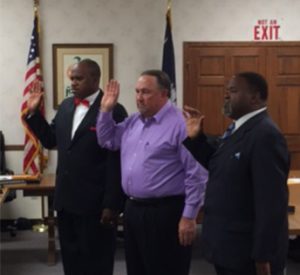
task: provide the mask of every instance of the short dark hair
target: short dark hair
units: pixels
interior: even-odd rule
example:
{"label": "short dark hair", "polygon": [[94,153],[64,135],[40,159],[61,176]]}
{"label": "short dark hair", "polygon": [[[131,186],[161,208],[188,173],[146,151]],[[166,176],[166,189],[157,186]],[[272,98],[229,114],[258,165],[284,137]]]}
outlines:
{"label": "short dark hair", "polygon": [[100,67],[97,62],[93,61],[95,60],[90,59],[86,58],[88,59],[83,59],[77,64],[87,65],[87,66],[89,69],[92,76],[98,79],[100,79],[101,75],[101,71]]}
{"label": "short dark hair", "polygon": [[267,82],[263,76],[257,73],[253,72],[244,72],[236,74],[236,77],[242,78],[246,80],[247,83],[252,91],[259,94],[261,99],[264,101],[266,101],[268,97],[268,86]]}
{"label": "short dark hair", "polygon": [[171,93],[170,94],[171,88],[171,82],[169,77],[168,74],[163,71],[159,70],[147,70],[143,72],[142,71],[141,76],[147,75],[155,77],[160,88],[162,89],[166,89],[168,92],[168,97],[170,97]]}

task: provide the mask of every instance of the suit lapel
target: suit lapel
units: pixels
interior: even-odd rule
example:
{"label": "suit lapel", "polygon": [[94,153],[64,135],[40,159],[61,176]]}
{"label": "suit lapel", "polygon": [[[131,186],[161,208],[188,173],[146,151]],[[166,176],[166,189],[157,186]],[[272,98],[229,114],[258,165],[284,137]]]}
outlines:
{"label": "suit lapel", "polygon": [[258,122],[267,117],[267,113],[268,112],[264,111],[263,112],[253,117],[247,121],[235,132],[229,137],[228,137],[223,144],[222,142],[220,146],[218,149],[215,153],[214,156],[218,155],[224,151],[237,143],[242,139],[244,138],[245,134],[258,124]]}
{"label": "suit lapel", "polygon": [[64,122],[66,129],[66,138],[68,139],[68,143],[71,143],[72,128],[73,124],[73,118],[75,110],[74,100],[71,100],[70,99],[68,108],[65,108],[64,111]]}
{"label": "suit lapel", "polygon": [[99,110],[99,106],[103,93],[102,95],[102,91],[100,91],[100,93],[97,97],[80,124],[75,132],[74,136],[71,142],[71,144],[73,144],[79,139],[81,135],[85,133],[86,129],[90,126],[91,126],[91,123],[95,124],[95,119],[97,116]]}

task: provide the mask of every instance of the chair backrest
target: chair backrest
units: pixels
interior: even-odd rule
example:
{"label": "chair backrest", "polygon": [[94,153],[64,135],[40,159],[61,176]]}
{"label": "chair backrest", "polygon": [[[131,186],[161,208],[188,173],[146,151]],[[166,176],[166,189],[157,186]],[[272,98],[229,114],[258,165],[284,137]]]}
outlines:
{"label": "chair backrest", "polygon": [[9,174],[13,174],[13,171],[9,170],[6,166],[5,153],[5,141],[4,136],[2,131],[0,131],[0,174],[2,175]]}
{"label": "chair backrest", "polygon": [[[6,168],[5,153],[5,143],[4,136],[2,131],[0,131],[0,174],[3,175],[10,174],[14,174],[13,171],[10,170]],[[14,191],[10,191],[5,200],[5,202],[7,202],[13,200],[15,197],[16,199],[16,191],[12,190]]]}

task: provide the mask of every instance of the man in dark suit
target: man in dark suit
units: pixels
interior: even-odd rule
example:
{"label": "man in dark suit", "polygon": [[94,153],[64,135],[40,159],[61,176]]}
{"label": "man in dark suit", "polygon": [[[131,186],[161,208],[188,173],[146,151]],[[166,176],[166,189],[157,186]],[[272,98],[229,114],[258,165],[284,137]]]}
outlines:
{"label": "man in dark suit", "polygon": [[[56,184],[54,200],[54,206],[57,213],[58,226],[64,271],[66,275],[112,275],[115,245],[115,221],[122,202],[122,194],[120,182],[120,165],[118,152],[112,152],[100,147],[97,143],[95,126],[100,103],[103,93],[99,88],[99,83],[101,72],[97,63],[86,58],[74,66],[71,73],[71,84],[74,97],[67,98],[61,104],[54,119],[50,126],[37,110],[43,95],[39,92],[32,92],[27,102],[28,108],[27,122],[33,131],[45,147],[50,149],[56,147],[58,152],[58,161],[56,175]],[[113,114],[116,122],[122,121],[127,115],[123,106],[117,104]]]}
{"label": "man in dark suit", "polygon": [[202,131],[203,117],[198,110],[189,107],[185,108],[189,138],[184,141],[185,146],[191,151],[195,158],[209,169],[209,180],[207,186],[204,208],[204,215],[202,235],[202,247],[205,257],[214,264],[218,275],[283,275],[288,244],[287,206],[288,202],[287,180],[289,168],[289,156],[285,140],[283,136],[266,112],[266,104],[268,93],[268,88],[265,79],[258,74],[250,72],[237,74],[231,80],[225,95],[224,114],[235,121],[221,138],[218,148],[209,145],[205,136]]}

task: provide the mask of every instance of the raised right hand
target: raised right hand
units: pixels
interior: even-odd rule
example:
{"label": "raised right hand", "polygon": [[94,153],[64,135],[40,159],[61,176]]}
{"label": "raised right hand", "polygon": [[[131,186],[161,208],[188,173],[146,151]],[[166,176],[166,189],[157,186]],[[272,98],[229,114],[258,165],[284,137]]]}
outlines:
{"label": "raised right hand", "polygon": [[32,91],[31,89],[27,103],[28,113],[31,114],[35,112],[39,107],[41,103],[44,92],[42,92],[41,84],[38,80],[37,82],[33,84]]}
{"label": "raised right hand", "polygon": [[203,133],[203,127],[204,117],[200,112],[200,111],[196,109],[186,105],[185,104],[183,114],[185,118],[186,122],[186,125],[187,133],[190,138],[194,138],[200,134]]}
{"label": "raised right hand", "polygon": [[106,86],[104,92],[104,94],[101,101],[100,110],[103,112],[108,112],[112,110],[116,104],[117,104],[119,95],[120,85],[117,80],[110,80],[108,84]]}

